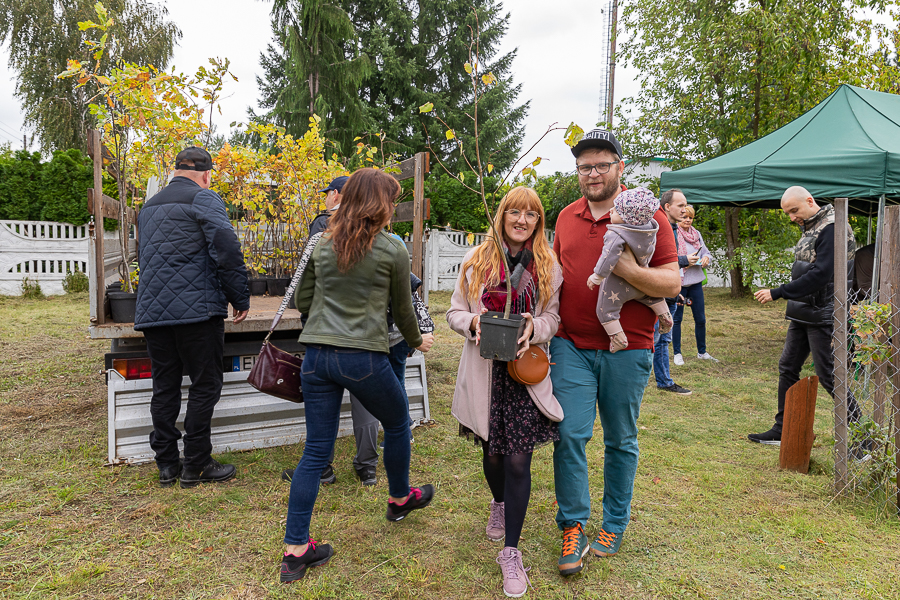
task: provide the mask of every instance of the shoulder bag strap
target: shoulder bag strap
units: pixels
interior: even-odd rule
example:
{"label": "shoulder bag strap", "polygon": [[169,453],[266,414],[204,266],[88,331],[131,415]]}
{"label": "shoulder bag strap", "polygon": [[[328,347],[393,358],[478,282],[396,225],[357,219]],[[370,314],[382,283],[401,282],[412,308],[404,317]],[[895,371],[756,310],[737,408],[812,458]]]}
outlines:
{"label": "shoulder bag strap", "polygon": [[280,321],[285,311],[293,299],[295,290],[301,279],[312,253],[323,234],[320,232],[310,237],[303,249],[297,269],[286,291],[282,302],[276,313],[269,331],[263,343],[267,343],[270,337]]}

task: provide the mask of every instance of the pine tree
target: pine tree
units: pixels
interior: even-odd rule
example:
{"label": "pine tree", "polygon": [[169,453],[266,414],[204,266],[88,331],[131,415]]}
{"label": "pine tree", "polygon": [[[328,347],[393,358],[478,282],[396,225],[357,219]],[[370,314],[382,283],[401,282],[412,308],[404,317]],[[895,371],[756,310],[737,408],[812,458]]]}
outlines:
{"label": "pine tree", "polygon": [[274,39],[260,59],[265,76],[256,78],[261,91],[260,106],[269,110],[262,118],[282,126],[296,137],[307,130],[309,116],[316,114],[324,119],[323,134],[337,142],[343,151],[348,151],[353,138],[366,127],[365,108],[358,95],[359,86],[370,70],[368,57],[359,51],[355,30],[346,13],[340,6],[328,0],[275,0],[272,11],[272,27]]}

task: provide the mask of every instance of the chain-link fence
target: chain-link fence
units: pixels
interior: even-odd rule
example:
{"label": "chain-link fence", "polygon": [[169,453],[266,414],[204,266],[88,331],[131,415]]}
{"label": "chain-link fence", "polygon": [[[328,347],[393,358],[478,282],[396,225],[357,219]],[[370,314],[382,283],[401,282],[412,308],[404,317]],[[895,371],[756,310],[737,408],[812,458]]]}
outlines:
{"label": "chain-link fence", "polygon": [[900,465],[900,327],[900,207],[890,207],[885,212],[874,247],[864,249],[856,261],[855,273],[846,269],[847,261],[840,249],[846,249],[847,200],[838,199],[835,204],[835,311],[834,315],[835,469],[835,495],[860,498],[872,504],[885,514],[900,514],[900,493],[897,476]]}

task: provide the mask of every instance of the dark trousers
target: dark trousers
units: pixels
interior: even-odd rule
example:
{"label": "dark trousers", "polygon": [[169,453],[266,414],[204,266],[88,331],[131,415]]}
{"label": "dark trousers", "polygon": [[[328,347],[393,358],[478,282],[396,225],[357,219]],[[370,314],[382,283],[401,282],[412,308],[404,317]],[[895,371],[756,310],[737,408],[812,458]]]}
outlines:
{"label": "dark trousers", "polygon": [[210,437],[213,410],[220,398],[223,382],[224,322],[220,316],[209,320],[195,324],[147,328],[143,332],[151,361],[153,388],[150,410],[154,429],[150,435],[150,446],[156,453],[156,461],[159,468],[178,464],[179,457],[178,441],[183,436],[176,425],[181,407],[181,393],[182,377],[185,372],[191,380],[184,423],[184,466],[201,469],[209,463],[212,448]]}
{"label": "dark trousers", "polygon": [[[779,364],[778,409],[773,429],[782,431],[784,414],[786,393],[791,386],[798,382],[801,369],[807,358],[812,354],[815,370],[821,384],[833,398],[834,394],[832,335],[833,325],[814,326],[802,324],[794,321],[790,321],[783,351]],[[848,390],[848,421],[857,423],[860,418],[860,409],[854,397]]]}
{"label": "dark trousers", "polygon": [[689,300],[695,326],[695,336],[698,354],[704,354],[706,350],[706,321],[704,295],[701,282],[681,288],[681,294],[685,299],[685,304],[678,305],[673,315],[674,323],[672,333],[673,352],[681,355],[681,327],[685,310],[685,305]]}

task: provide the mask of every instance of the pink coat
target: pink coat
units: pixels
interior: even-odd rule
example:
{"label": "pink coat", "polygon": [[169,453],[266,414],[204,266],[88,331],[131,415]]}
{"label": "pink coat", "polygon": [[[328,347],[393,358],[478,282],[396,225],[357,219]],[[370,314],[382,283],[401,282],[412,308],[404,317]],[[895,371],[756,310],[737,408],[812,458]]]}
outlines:
{"label": "pink coat", "polygon": [[[473,333],[469,328],[475,315],[480,315],[483,308],[480,298],[481,290],[475,304],[470,304],[460,286],[458,281],[453,292],[450,309],[446,313],[447,321],[451,328],[465,338],[459,366],[451,413],[460,423],[473,431],[483,440],[488,440],[489,428],[491,360],[482,358]],[[553,272],[553,295],[545,305],[541,300],[534,312],[534,331],[531,343],[538,345],[549,354],[549,342],[557,332],[559,321],[559,293],[563,278],[561,266],[555,265]],[[529,393],[536,404],[553,405],[561,415],[563,413],[553,393],[549,372],[547,377],[539,383],[528,387]],[[471,268],[464,275],[470,285]],[[466,254],[464,261],[468,261],[475,249]]]}

